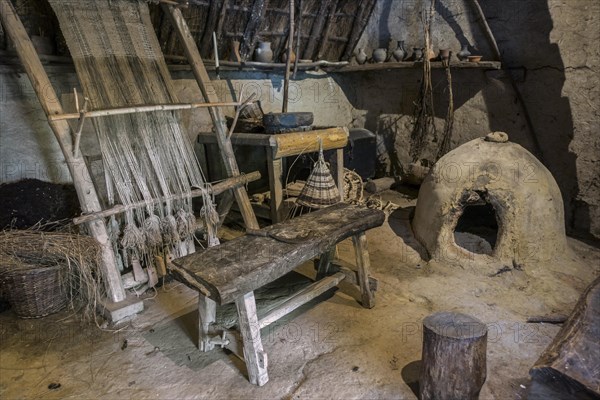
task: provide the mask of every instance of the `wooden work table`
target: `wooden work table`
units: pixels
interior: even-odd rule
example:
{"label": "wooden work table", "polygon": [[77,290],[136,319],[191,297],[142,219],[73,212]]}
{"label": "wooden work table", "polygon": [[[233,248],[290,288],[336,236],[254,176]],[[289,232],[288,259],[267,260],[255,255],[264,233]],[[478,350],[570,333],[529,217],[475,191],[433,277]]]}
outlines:
{"label": "wooden work table", "polygon": [[[339,188],[343,178],[343,148],[348,144],[349,132],[345,127],[330,128],[307,131],[278,134],[234,133],[231,137],[232,146],[253,146],[266,148],[266,152],[269,180],[269,186],[271,197],[270,213],[273,224],[284,220],[283,209],[283,158],[301,154],[319,151],[319,139],[321,139],[324,150],[336,149],[336,171],[331,172]],[[198,135],[198,144],[216,144],[214,133],[203,132]],[[339,191],[343,196],[343,190]]]}

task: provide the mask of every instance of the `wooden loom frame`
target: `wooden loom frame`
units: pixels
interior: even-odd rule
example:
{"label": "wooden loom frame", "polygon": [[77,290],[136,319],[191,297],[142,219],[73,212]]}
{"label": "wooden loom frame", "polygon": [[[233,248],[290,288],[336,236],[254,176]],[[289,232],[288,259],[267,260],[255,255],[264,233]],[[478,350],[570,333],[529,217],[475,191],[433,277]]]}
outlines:
{"label": "wooden loom frame", "polygon": [[[101,245],[102,262],[100,266],[106,286],[107,300],[112,303],[125,303],[126,295],[108,234],[105,222],[101,219],[103,211],[87,165],[78,147],[80,128],[75,133],[69,125],[63,108],[35,49],[31,40],[10,0],[0,0],[0,19],[8,35],[14,43],[19,58],[26,72],[63,154],[71,175],[79,200],[83,214],[92,214],[97,217],[86,220],[89,232]],[[207,91],[206,85],[210,80],[189,29],[179,9],[170,4],[162,3],[164,8],[181,38],[192,69],[205,99],[210,103],[218,103],[210,106],[195,103],[172,105],[176,107],[187,108],[208,107],[214,123],[220,150],[229,176],[234,178],[223,183],[223,190],[233,190],[247,227],[253,229],[259,229],[258,223],[251,207],[248,195],[243,186],[250,178],[257,179],[255,175],[241,176],[227,132],[226,124],[219,107],[229,103],[220,103],[216,95]],[[147,112],[163,109],[164,105],[158,105],[151,109],[136,110],[131,108],[125,112]],[[86,114],[80,112],[77,116],[81,126]],[[136,307],[134,312],[142,310]],[[112,310],[119,307],[111,306]],[[121,317],[128,316],[120,313]]]}

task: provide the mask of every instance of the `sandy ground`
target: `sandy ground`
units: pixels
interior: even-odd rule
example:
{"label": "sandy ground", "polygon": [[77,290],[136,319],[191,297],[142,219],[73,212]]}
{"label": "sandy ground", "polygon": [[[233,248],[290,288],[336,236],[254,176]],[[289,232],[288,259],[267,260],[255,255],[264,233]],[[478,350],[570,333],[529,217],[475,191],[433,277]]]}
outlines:
{"label": "sandy ground", "polygon": [[[348,294],[338,291],[325,301],[297,312],[287,321],[263,329],[262,336],[269,359],[269,382],[261,388],[250,385],[244,375],[243,364],[235,357],[219,349],[207,354],[196,350],[196,294],[178,282],[168,283],[145,301],[146,311],[120,326],[102,330],[93,325],[81,323],[76,316],[65,311],[40,320],[20,320],[10,311],[0,314],[0,399],[72,398],[144,399],[221,398],[284,399],[358,398],[415,399],[422,342],[421,320],[435,311],[456,311],[471,314],[488,324],[487,380],[481,392],[481,399],[525,399],[529,383],[528,370],[559,330],[559,325],[525,323],[527,316],[570,312],[580,294],[599,272],[600,250],[569,238],[571,250],[560,260],[542,265],[524,262],[521,271],[514,269],[492,277],[487,268],[470,265],[462,268],[424,261],[419,257],[408,220],[409,208],[414,202],[390,191],[384,195],[404,207],[392,214],[383,226],[368,232],[373,274],[379,281],[376,308],[365,310]],[[338,256],[347,261],[354,259],[351,243],[347,241],[338,246]],[[48,389],[52,383],[61,385],[56,389]]]}

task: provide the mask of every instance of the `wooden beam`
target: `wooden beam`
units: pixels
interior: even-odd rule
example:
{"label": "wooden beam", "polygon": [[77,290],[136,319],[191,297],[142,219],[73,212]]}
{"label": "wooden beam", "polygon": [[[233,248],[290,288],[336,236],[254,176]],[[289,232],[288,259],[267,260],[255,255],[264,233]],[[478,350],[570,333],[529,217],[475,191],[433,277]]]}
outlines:
{"label": "wooden beam", "polygon": [[[206,101],[213,103],[219,103],[218,96],[213,92],[209,90],[210,79],[207,72],[195,42],[180,10],[172,6],[162,4],[162,6],[165,12],[169,17],[181,41],[194,75],[202,93]],[[226,172],[231,177],[237,176],[240,172],[236,161],[231,142],[227,137],[228,132],[225,120],[219,108],[217,107],[210,107],[209,111],[214,124],[219,148],[223,159]],[[253,229],[258,229],[259,225],[255,216],[247,193],[243,187],[238,187],[233,190],[235,196],[246,226]]]}
{"label": "wooden beam", "polygon": [[219,8],[220,0],[212,0],[209,7],[208,14],[204,31],[200,46],[200,52],[205,55],[209,54],[210,46],[211,45],[213,32],[216,32],[216,28],[218,21]]}
{"label": "wooden beam", "polygon": [[322,58],[326,46],[329,39],[330,32],[334,17],[335,17],[335,13],[338,4],[340,0],[335,0],[332,5],[327,20],[325,27],[321,36],[321,42],[318,50],[316,59],[318,60]]}
{"label": "wooden beam", "polygon": [[353,54],[355,48],[366,26],[374,8],[376,1],[372,0],[366,1],[361,1],[360,6],[353,23],[353,27],[349,36],[346,47],[342,56],[342,60],[350,60]]}
{"label": "wooden beam", "polygon": [[303,59],[313,59],[315,49],[317,42],[321,35],[326,18],[328,14],[328,10],[331,6],[334,0],[322,0],[319,9],[317,18],[314,23],[312,27],[310,36],[306,47],[303,54]]}
{"label": "wooden beam", "polygon": [[483,27],[489,42],[496,57],[497,61],[501,61],[501,54],[497,42],[493,33],[488,23],[484,13],[478,0],[471,0],[475,8],[477,14]]}
{"label": "wooden beam", "polygon": [[251,12],[250,16],[243,35],[242,48],[241,46],[240,52],[242,60],[246,60],[251,54],[252,50],[256,44],[257,40],[257,34],[260,30],[261,25],[264,21],[266,10],[269,4],[269,0],[255,0]]}
{"label": "wooden beam", "polygon": [[[123,213],[129,210],[144,206],[148,204],[154,204],[164,202],[168,200],[173,200],[185,198],[186,194],[179,194],[153,199],[150,201],[140,201],[127,205],[117,205],[109,209],[80,216],[73,219],[73,223],[76,225]],[[258,171],[256,171],[249,174],[240,175],[236,177],[227,179],[212,186],[212,194],[216,196],[237,186],[244,185],[250,182],[260,179],[261,175]],[[203,191],[199,189],[195,189],[190,192],[190,197],[195,198],[203,195]]]}
{"label": "wooden beam", "polygon": [[261,329],[276,321],[332,288],[335,287],[347,276],[340,272],[319,280],[298,292],[287,299],[281,304],[267,313],[264,317],[259,320],[259,325]]}
{"label": "wooden beam", "polygon": [[322,142],[323,149],[341,148],[345,147],[348,141],[349,133],[348,129],[344,127],[337,127],[311,131],[290,133],[273,135],[271,140],[275,142],[274,147],[275,147],[274,158],[279,158],[296,155],[302,153],[316,152],[320,149],[319,138]]}
{"label": "wooden beam", "polygon": [[[57,95],[45,71],[29,37],[10,0],[0,0],[0,18],[5,31],[15,45],[18,56],[30,80],[34,90],[46,115],[65,114]],[[100,202],[88,169],[81,154],[74,156],[72,140],[70,127],[66,121],[53,121],[49,119],[49,124],[60,146],[71,175],[79,200],[83,212],[96,212],[101,211]],[[99,220],[88,223],[88,229],[91,235],[100,243],[102,250],[102,262],[100,266],[105,284],[108,299],[114,302],[119,302],[125,300],[125,294],[113,251],[104,222]]]}

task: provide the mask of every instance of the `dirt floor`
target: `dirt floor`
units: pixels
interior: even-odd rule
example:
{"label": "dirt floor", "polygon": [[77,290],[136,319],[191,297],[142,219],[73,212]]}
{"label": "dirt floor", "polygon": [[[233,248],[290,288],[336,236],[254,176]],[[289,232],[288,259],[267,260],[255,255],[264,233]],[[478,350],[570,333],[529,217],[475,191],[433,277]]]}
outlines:
{"label": "dirt floor", "polygon": [[[262,336],[269,359],[269,382],[261,388],[250,385],[244,375],[243,364],[233,356],[219,349],[209,353],[200,353],[196,348],[196,293],[177,282],[170,282],[145,299],[145,311],[119,327],[98,328],[78,321],[77,316],[64,312],[39,320],[20,320],[10,311],[0,313],[0,399],[102,398],[169,399],[195,398],[318,399],[324,398],[415,399],[422,342],[421,320],[430,313],[443,310],[468,313],[488,324],[487,380],[481,392],[481,399],[526,399],[529,383],[528,370],[559,330],[561,325],[525,323],[527,316],[570,312],[580,294],[599,272],[600,250],[569,238],[571,251],[560,260],[542,265],[526,262],[498,274],[491,273],[486,266],[469,265],[462,268],[422,261],[409,224],[410,208],[414,202],[393,191],[383,196],[403,206],[390,215],[383,227],[368,232],[373,274],[379,281],[376,307],[370,310],[362,308],[353,298],[339,290],[324,302],[302,309],[287,320],[263,329]],[[338,247],[339,257],[347,261],[353,260],[352,244],[347,240]],[[280,288],[269,299],[274,301],[288,289]]]}

